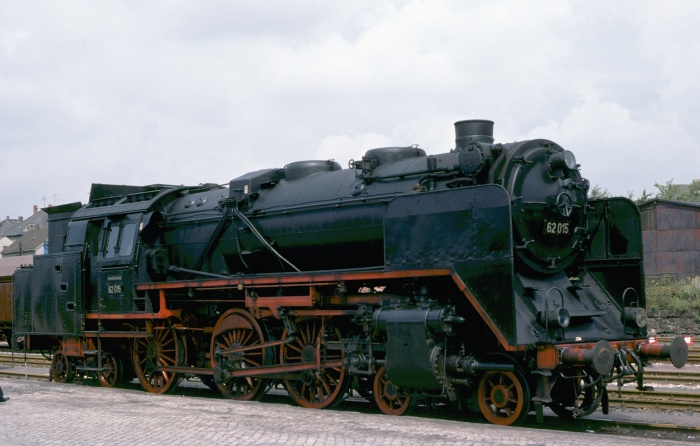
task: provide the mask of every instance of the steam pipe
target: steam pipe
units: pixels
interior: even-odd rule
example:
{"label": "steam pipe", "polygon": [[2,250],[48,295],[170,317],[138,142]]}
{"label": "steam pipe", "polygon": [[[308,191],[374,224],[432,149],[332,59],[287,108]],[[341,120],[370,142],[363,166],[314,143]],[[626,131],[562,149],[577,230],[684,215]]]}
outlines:
{"label": "steam pipe", "polygon": [[480,362],[471,357],[465,358],[457,356],[448,356],[446,367],[449,374],[467,374],[474,375],[480,372],[487,372],[491,371],[496,372],[512,372],[516,369],[514,364],[493,363],[487,362]]}

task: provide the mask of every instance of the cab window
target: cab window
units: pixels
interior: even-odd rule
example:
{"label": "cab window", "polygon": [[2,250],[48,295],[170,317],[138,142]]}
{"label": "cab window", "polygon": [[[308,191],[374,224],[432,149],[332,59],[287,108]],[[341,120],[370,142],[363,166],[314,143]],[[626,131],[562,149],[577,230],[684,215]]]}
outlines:
{"label": "cab window", "polygon": [[132,253],[134,245],[136,232],[136,223],[130,223],[122,226],[122,232],[120,238],[119,256],[130,256]]}
{"label": "cab window", "polygon": [[126,222],[109,222],[103,233],[103,239],[102,252],[104,258],[126,257],[132,255],[135,242],[136,230],[136,223]]}

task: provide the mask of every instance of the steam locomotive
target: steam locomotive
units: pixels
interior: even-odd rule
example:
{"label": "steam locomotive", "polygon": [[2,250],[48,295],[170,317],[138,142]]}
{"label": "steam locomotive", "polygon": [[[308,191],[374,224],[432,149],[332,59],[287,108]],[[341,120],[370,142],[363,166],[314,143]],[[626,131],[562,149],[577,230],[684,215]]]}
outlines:
{"label": "steam locomotive", "polygon": [[374,148],[344,169],[335,161],[302,161],[244,174],[227,184],[122,186],[93,183],[88,204],[74,203],[48,208],[50,254],[35,257],[33,267],[16,271],[14,279],[14,337],[22,336],[29,347],[53,350],[52,379],[64,383],[79,375],[95,374],[106,387],[137,377],[146,390],[159,394],[173,389],[183,377],[195,376],[230,399],[257,400],[273,385],[284,384],[291,398],[304,407],[326,408],[354,390],[377,404],[384,414],[401,415],[420,403],[439,402],[478,411],[491,423],[507,425],[521,421],[532,409],[540,422],[545,405],[564,418],[587,416],[601,405],[607,413],[606,384],[635,382],[643,389],[643,367],[650,358],[665,358],[682,368],[689,352],[681,337],[664,346],[647,342],[640,214],[634,203],[624,198],[592,200],[573,153],[543,138],[506,144],[494,144],[492,121],[470,120],[455,123],[456,145],[451,151],[430,156],[418,146]]}

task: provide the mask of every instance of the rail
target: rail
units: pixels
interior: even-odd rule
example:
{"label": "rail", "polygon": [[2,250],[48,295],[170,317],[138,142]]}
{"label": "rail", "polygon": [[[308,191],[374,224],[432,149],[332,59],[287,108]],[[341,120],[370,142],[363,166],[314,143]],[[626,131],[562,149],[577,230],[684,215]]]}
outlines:
{"label": "rail", "polygon": [[[619,389],[613,383],[608,387],[609,401],[611,407],[620,407],[677,410],[700,412],[700,367],[694,366],[700,364],[700,345],[695,344],[690,347],[688,366],[683,369],[655,369],[654,366],[646,369],[644,375],[644,384],[656,389],[651,391],[640,391],[635,389],[633,383]],[[46,378],[51,361],[43,355],[35,353],[13,352],[8,349],[0,349],[0,375],[17,375],[36,378]]]}
{"label": "rail", "polygon": [[628,389],[623,388],[619,394],[615,385],[608,388],[610,405],[614,407],[629,407],[651,409],[680,410],[689,410],[695,412],[700,412],[700,390],[691,391],[674,389],[665,390],[643,391],[639,391],[632,388]]}

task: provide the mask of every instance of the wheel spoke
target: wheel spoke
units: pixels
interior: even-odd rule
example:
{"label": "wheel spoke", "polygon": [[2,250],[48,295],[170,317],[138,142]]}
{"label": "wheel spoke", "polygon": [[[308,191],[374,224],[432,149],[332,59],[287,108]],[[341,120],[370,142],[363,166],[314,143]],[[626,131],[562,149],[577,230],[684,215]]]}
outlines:
{"label": "wheel spoke", "polygon": [[514,372],[486,372],[479,383],[478,392],[478,401],[482,413],[489,422],[501,425],[509,425],[521,421],[529,410],[529,390],[527,386],[527,382],[519,371]]}
{"label": "wheel spoke", "polygon": [[[342,400],[347,382],[345,367],[333,367],[316,371],[305,371],[297,373],[295,379],[289,379],[284,382],[291,398],[302,406],[312,408],[325,408]],[[325,331],[324,337],[324,328],[326,321],[320,318],[304,318],[296,320],[298,336],[292,343],[283,345],[281,351],[283,363],[316,362],[344,358],[344,353],[340,352],[329,354],[324,340],[341,341],[340,330]],[[321,358],[317,356],[320,350]]]}
{"label": "wheel spoke", "polygon": [[241,338],[242,338],[240,342],[242,345],[250,345],[255,343],[250,341],[254,334],[252,330],[249,330],[248,333],[242,332],[241,333]]}
{"label": "wheel spoke", "polygon": [[374,400],[378,407],[384,414],[396,416],[402,415],[406,413],[414,406],[410,396],[402,396],[400,389],[387,379],[386,374],[386,370],[383,365],[375,375],[373,387]]}
{"label": "wheel spoke", "polygon": [[57,350],[54,354],[52,360],[52,372],[51,370],[52,377],[56,382],[63,383],[70,382],[73,378],[73,371],[71,363],[69,359],[65,356],[61,350]]}
{"label": "wheel spoke", "polygon": [[293,344],[289,344],[287,347],[301,354],[302,350],[302,347],[297,346]]}
{"label": "wheel spoke", "polygon": [[101,387],[113,387],[117,386],[122,378],[122,374],[123,374],[121,358],[111,354],[106,354],[103,366],[108,369],[100,372],[99,372],[98,376]]}
{"label": "wheel spoke", "polygon": [[247,356],[244,363],[252,367],[258,367],[262,365],[262,363],[260,360],[256,361],[255,361],[251,358]]}
{"label": "wheel spoke", "polygon": [[[331,384],[328,382],[333,382],[333,380],[329,377],[319,376],[318,381],[319,381],[321,385],[319,387],[320,390],[324,390],[329,396],[332,392],[331,387]],[[332,384],[336,384],[338,383],[334,383]]]}
{"label": "wheel spoke", "polygon": [[186,356],[185,343],[181,341],[175,329],[171,328],[167,321],[154,321],[151,338],[138,338],[134,341],[133,356],[136,374],[144,389],[153,393],[164,393],[176,387],[181,377],[179,374],[165,371],[156,371],[154,367],[164,367],[184,365]]}
{"label": "wheel spoke", "polygon": [[[265,379],[256,377],[243,377],[231,378],[229,372],[263,366],[266,362],[266,352],[262,345],[265,341],[259,324],[251,314],[243,310],[235,309],[223,314],[214,329],[211,352],[212,364],[216,369],[222,371],[221,383],[216,384],[221,393],[227,398],[243,400],[258,399],[263,396],[267,388]],[[242,352],[234,352],[239,348],[261,345],[260,349],[247,350]],[[217,350],[229,353],[217,355]],[[233,327],[227,329],[222,327]]]}
{"label": "wheel spoke", "polygon": [[602,398],[603,386],[593,385],[593,378],[591,374],[586,373],[570,378],[562,378],[552,387],[552,402],[549,407],[560,417],[567,419],[571,419],[589,415],[595,411],[599,404]]}

